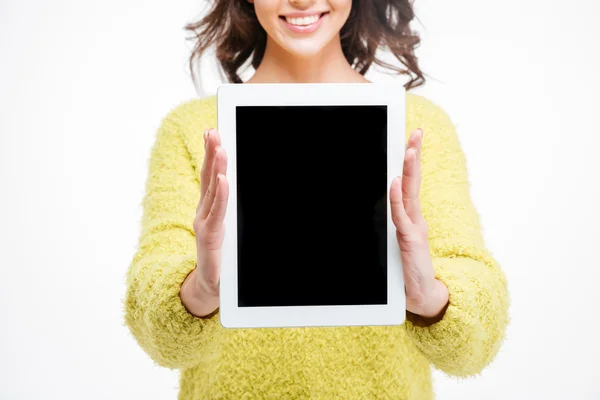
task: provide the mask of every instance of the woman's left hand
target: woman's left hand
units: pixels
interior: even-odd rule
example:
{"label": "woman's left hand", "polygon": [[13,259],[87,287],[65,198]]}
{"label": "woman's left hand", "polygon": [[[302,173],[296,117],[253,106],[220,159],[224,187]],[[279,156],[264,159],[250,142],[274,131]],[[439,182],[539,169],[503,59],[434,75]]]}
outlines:
{"label": "woman's left hand", "polygon": [[396,227],[396,234],[401,253],[406,293],[406,307],[407,311],[427,320],[439,320],[443,315],[448,304],[448,289],[442,282],[436,279],[428,242],[428,228],[425,220],[421,213],[419,196],[421,183],[421,153],[423,134],[421,128],[412,132],[406,145],[402,176],[395,179],[392,183],[390,193],[390,202],[393,222]]}

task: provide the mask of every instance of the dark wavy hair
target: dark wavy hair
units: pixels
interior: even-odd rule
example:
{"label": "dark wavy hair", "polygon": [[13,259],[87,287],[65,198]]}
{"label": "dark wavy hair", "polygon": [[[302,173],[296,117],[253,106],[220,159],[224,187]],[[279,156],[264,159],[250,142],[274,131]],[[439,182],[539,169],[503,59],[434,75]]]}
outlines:
{"label": "dark wavy hair", "polygon": [[[411,78],[405,85],[406,90],[422,85],[425,81],[424,74],[420,69],[414,51],[420,43],[420,38],[416,32],[411,31],[409,24],[415,17],[411,0],[353,0],[351,12],[347,21],[340,31],[342,49],[345,57],[355,70],[364,75],[374,63],[397,74],[406,74]],[[216,57],[221,71],[230,83],[243,83],[238,71],[248,60],[256,70],[261,62],[265,51],[267,35],[257,19],[254,9],[254,5],[246,0],[212,0],[207,13],[198,21],[187,24],[184,29],[194,34],[187,39],[195,42],[189,61],[189,67],[194,81],[194,64],[213,44],[216,49]],[[379,49],[389,51],[404,67],[388,63],[379,58],[377,53]]]}

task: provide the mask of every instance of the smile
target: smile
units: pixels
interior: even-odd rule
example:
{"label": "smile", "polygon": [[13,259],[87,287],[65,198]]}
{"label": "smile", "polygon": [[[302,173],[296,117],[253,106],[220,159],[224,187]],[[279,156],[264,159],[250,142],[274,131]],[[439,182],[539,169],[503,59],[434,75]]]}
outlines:
{"label": "smile", "polygon": [[299,15],[281,16],[280,18],[289,29],[294,32],[299,33],[310,33],[315,31],[321,24],[323,19],[329,12],[325,12],[323,13],[317,13],[310,15]]}

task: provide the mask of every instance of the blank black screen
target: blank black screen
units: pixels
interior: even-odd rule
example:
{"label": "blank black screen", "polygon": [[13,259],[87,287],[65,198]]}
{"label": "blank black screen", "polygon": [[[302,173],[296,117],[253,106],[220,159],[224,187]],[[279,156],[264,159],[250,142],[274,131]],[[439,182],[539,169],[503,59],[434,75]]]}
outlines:
{"label": "blank black screen", "polygon": [[245,106],[236,108],[236,154],[237,171],[238,307],[353,305],[387,304],[387,239],[386,235],[387,207],[387,106]]}

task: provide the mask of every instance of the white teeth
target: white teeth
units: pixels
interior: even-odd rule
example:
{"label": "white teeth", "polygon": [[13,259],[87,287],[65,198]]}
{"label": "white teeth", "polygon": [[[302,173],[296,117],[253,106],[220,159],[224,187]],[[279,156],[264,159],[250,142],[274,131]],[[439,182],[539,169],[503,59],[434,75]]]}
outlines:
{"label": "white teeth", "polygon": [[286,21],[291,24],[293,25],[304,26],[310,25],[318,21],[318,20],[320,16],[318,15],[315,15],[311,16],[297,18],[294,18],[286,17]]}

